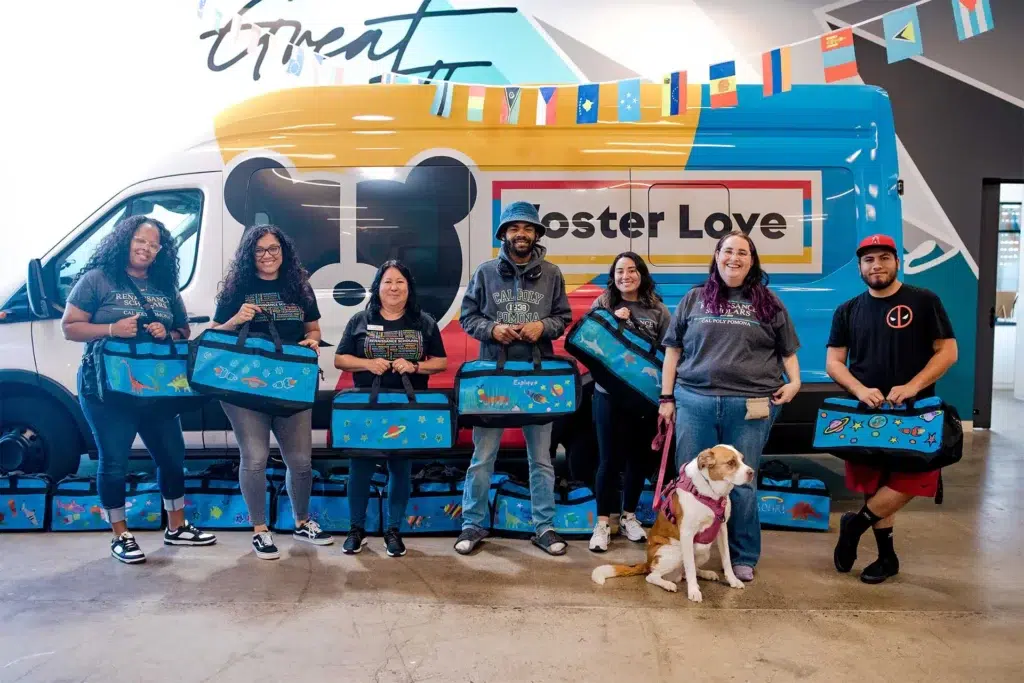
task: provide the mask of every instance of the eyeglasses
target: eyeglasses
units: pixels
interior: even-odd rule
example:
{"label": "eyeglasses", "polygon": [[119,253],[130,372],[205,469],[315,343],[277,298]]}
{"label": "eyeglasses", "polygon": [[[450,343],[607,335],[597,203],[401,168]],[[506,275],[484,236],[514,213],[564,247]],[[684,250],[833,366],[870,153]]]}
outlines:
{"label": "eyeglasses", "polygon": [[151,251],[155,253],[159,253],[163,246],[159,243],[154,243],[137,237],[133,237],[132,244],[136,246],[145,247]]}
{"label": "eyeglasses", "polygon": [[255,252],[255,257],[258,259],[264,258],[263,257],[268,254],[275,257],[279,255],[281,251],[281,247],[278,245],[274,245],[267,248],[260,247],[256,247]]}

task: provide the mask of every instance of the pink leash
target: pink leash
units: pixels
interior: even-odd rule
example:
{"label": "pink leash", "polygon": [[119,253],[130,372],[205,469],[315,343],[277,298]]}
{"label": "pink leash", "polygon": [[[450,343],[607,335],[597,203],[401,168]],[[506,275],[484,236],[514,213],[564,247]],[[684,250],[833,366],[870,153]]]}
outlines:
{"label": "pink leash", "polygon": [[656,435],[652,443],[652,450],[661,450],[662,454],[657,484],[654,490],[654,498],[653,509],[657,512],[663,505],[667,499],[667,495],[663,490],[664,481],[669,454],[674,432],[674,423],[659,415]]}

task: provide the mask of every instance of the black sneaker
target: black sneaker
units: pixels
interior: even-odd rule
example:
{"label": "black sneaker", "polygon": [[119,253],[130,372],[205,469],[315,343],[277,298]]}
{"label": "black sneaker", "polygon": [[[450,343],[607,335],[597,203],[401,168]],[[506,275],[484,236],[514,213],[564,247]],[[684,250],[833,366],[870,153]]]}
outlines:
{"label": "black sneaker", "polygon": [[267,560],[278,559],[280,556],[278,548],[274,543],[273,537],[270,531],[254,532],[252,543],[255,553],[258,558]]}
{"label": "black sneaker", "polygon": [[300,525],[293,533],[293,538],[299,540],[318,545],[331,545],[334,541],[332,535],[322,530],[316,521],[308,520]]}
{"label": "black sneaker", "polygon": [[208,532],[204,532],[194,526],[186,519],[181,527],[173,531],[166,529],[164,536],[164,544],[169,545],[202,546],[207,546],[216,543],[216,536]]}
{"label": "black sneaker", "polygon": [[111,541],[111,555],[120,561],[129,564],[140,563],[145,562],[146,558],[140,548],[131,532],[126,531]]}
{"label": "black sneaker", "polygon": [[387,554],[392,557],[399,557],[406,554],[406,548],[402,540],[398,528],[389,528],[384,534],[384,538]]}
{"label": "black sneaker", "polygon": [[881,557],[864,568],[860,578],[862,582],[869,584],[880,584],[899,573],[899,563],[898,558],[894,555],[885,557]]}
{"label": "black sneaker", "polygon": [[361,552],[363,546],[366,542],[366,532],[362,527],[352,526],[343,545],[343,552],[346,554],[355,554]]}

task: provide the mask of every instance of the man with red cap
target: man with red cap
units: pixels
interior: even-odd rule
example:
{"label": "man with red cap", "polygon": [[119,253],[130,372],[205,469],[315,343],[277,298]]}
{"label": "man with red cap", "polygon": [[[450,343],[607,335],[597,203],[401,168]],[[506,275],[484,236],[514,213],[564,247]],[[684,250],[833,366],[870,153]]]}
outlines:
{"label": "man with red cap", "polygon": [[[934,385],[957,360],[957,346],[951,323],[938,296],[931,291],[902,283],[898,278],[899,258],[894,238],[877,233],[862,240],[856,252],[861,276],[868,287],[867,291],[841,304],[835,311],[828,343],[826,369],[830,377],[864,404],[874,409],[886,402],[899,406],[910,399],[935,395]],[[894,514],[916,496],[936,496],[941,472],[910,473],[890,472],[859,464],[846,462],[846,488],[865,494],[866,503],[858,513],[845,513],[841,518],[839,539],[834,551],[834,565],[839,572],[850,572],[855,561],[860,538],[869,527],[873,527],[878,549],[878,559],[863,569],[861,581],[873,584],[880,583],[898,573],[899,563],[893,548]]]}

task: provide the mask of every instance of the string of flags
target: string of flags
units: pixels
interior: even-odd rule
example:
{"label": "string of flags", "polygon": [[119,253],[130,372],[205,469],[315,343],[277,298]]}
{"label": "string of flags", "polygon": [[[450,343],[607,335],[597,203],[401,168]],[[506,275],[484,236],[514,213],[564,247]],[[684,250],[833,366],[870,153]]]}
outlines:
{"label": "string of flags", "polygon": [[[597,124],[602,85],[615,85],[618,122],[641,121],[640,93],[642,78],[562,86],[500,86],[456,83],[390,72],[380,74],[381,84],[432,84],[436,88],[430,112],[439,117],[451,117],[455,89],[468,88],[467,121],[482,122],[485,102],[492,91],[501,90],[500,123],[514,125],[520,121],[523,90],[537,89],[535,125],[555,124],[559,91],[576,88],[576,124]],[[859,76],[853,28],[882,20],[887,60],[891,64],[923,55],[924,51],[918,7],[934,0],[919,0],[911,4],[822,35],[771,49],[761,54],[763,97],[778,95],[792,90],[792,48],[818,41],[825,83],[836,83]],[[226,38],[237,43],[246,42],[250,50],[256,49],[263,38],[276,39],[282,38],[252,23],[242,29],[244,17],[224,12],[214,6],[223,0],[198,0],[197,14],[200,19],[212,18],[212,27],[219,31],[231,23]],[[996,28],[989,0],[948,0],[959,40],[964,41]],[[309,49],[292,44],[291,57],[285,68],[287,74],[298,77],[307,69],[307,53],[311,55],[314,84],[345,85],[345,69],[337,62]],[[711,65],[708,72],[711,108],[737,107],[739,103],[735,59]],[[662,78],[660,93],[662,117],[683,116],[687,109],[688,71],[673,71]]]}

